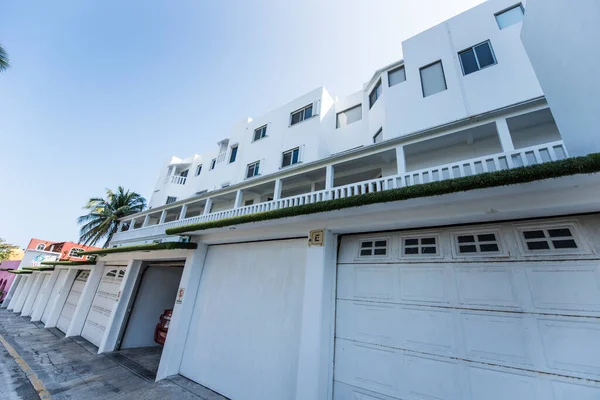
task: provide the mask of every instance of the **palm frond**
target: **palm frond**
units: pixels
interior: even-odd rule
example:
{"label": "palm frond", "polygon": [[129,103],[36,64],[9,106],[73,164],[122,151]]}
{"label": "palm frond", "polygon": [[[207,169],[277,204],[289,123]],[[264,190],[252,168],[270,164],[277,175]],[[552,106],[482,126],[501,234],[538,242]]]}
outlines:
{"label": "palm frond", "polygon": [[0,72],[4,71],[8,68],[10,67],[8,54],[7,53],[1,45],[0,46]]}

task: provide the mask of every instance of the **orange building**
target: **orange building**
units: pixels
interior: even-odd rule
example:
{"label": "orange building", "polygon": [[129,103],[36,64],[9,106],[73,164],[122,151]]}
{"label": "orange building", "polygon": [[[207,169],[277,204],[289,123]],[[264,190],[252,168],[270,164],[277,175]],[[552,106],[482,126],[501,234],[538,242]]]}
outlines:
{"label": "orange building", "polygon": [[55,242],[32,238],[29,243],[26,249],[29,250],[39,250],[53,252],[57,252],[61,254],[59,260],[62,261],[82,261],[87,259],[87,256],[79,256],[78,253],[84,251],[99,249],[98,247],[87,246],[72,242]]}

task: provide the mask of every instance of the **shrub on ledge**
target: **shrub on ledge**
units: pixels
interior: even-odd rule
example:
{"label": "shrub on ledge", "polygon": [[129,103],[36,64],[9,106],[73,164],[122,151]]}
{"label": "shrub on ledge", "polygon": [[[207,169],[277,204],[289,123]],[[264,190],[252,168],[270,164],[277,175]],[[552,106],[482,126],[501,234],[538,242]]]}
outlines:
{"label": "shrub on ledge", "polygon": [[83,255],[103,255],[107,254],[128,252],[141,251],[167,250],[180,249],[197,249],[197,243],[173,242],[166,242],[164,243],[146,244],[138,245],[117,247],[104,249],[86,251],[78,254]]}

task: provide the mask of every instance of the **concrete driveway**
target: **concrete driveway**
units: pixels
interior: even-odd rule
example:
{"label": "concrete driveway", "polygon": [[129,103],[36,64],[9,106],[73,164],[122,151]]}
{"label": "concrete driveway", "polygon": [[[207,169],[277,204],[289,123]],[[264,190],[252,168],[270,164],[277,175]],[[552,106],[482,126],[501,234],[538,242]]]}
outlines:
{"label": "concrete driveway", "polygon": [[24,318],[2,309],[0,313],[0,399],[6,400],[19,399],[125,399],[130,400],[139,399],[150,400],[179,399],[227,400],[226,398],[180,376],[176,376],[157,382],[153,382],[153,373],[119,354],[96,354],[97,349],[83,338],[65,338],[61,332],[55,329],[45,329],[39,324],[29,322],[28,318]]}

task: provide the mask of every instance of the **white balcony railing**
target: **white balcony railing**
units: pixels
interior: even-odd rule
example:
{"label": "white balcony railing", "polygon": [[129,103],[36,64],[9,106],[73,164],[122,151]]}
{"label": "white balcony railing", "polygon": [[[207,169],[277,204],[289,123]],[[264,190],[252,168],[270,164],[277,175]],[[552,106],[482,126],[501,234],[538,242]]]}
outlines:
{"label": "white balcony railing", "polygon": [[165,177],[165,183],[169,183],[183,185],[186,183],[187,177],[178,175],[171,175]]}
{"label": "white balcony railing", "polygon": [[486,172],[492,172],[564,159],[569,157],[562,141],[558,141],[507,152],[485,156],[399,174],[327,189],[231,209],[169,222],[116,233],[113,238],[113,242],[117,242],[164,235],[167,228],[218,220],[228,218],[329,200],[350,197],[368,193],[383,191],[419,184],[475,175]]}

